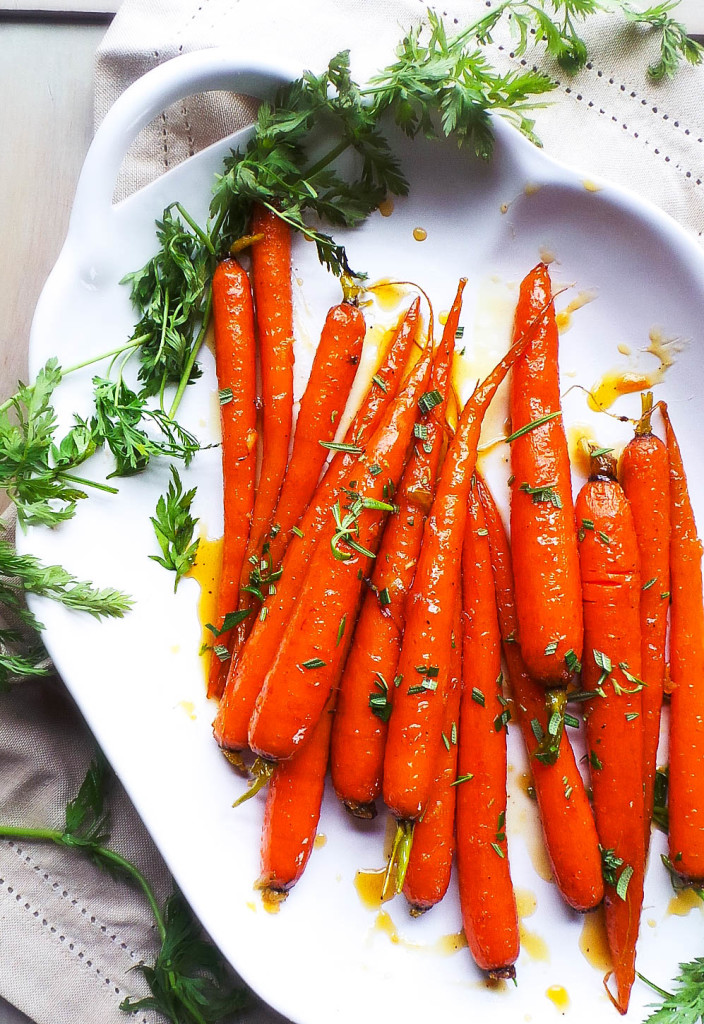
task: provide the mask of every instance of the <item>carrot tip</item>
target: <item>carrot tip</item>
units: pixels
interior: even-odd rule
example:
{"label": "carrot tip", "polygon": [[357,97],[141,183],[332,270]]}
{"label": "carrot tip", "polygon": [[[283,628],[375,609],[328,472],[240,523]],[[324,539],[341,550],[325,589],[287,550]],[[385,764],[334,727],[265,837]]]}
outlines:
{"label": "carrot tip", "polygon": [[363,820],[373,820],[377,814],[376,804],[372,801],[366,803],[362,803],[351,800],[344,800],[343,805],[346,811],[354,817]]}
{"label": "carrot tip", "polygon": [[492,981],[509,980],[516,981],[516,974],[515,965],[512,964],[494,968],[487,971],[487,975]]}

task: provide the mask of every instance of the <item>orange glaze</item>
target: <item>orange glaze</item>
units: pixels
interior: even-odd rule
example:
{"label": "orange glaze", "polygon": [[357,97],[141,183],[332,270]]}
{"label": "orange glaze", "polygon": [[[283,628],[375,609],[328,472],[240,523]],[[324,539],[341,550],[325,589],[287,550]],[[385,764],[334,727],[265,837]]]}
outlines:
{"label": "orange glaze", "polygon": [[[248,542],[241,577],[241,586],[248,585],[251,569],[250,558],[261,559],[263,543],[269,530],[287,467],[293,412],[293,315],[291,269],[291,230],[279,216],[259,204],[255,204],[251,220],[251,234],[263,236],[251,248],[252,276],[260,357],[262,408],[261,420],[262,456],[260,477],[257,484]],[[253,624],[251,614],[237,629],[235,652],[239,651]],[[240,594],[240,608],[252,607],[253,597],[245,592]]]}
{"label": "orange glaze", "polygon": [[446,893],[450,880],[455,840],[455,815],[457,788],[454,784],[457,776],[460,706],[462,679],[461,605],[459,593],[451,644],[451,679],[444,720],[443,741],[437,761],[435,782],[429,803],[422,818],[414,826],[413,838],[403,891],[414,912],[422,912],[439,903]]}
{"label": "orange glaze", "polygon": [[665,653],[670,585],[670,517],[669,472],[667,450],[663,442],[649,430],[636,434],[623,451],[620,468],[622,486],[633,510],[640,557],[641,588],[640,601],[641,644],[641,677],[646,685],[642,693],[644,778],[645,782],[645,812],[644,819],[646,852],[648,847],[653,806],[656,757],[660,731],[660,720],[666,669]]}
{"label": "orange glaze", "polygon": [[[265,602],[266,616],[259,616],[236,664],[231,667],[222,701],[214,725],[215,739],[226,749],[244,749],[248,744],[247,733],[256,698],[260,691],[299,595],[311,557],[325,526],[330,521],[330,510],[355,459],[353,455],[340,452],[334,456],[311,504],[299,524],[301,536],[293,535],[285,553],[282,578],[276,583],[276,593],[268,596]],[[372,384],[345,437],[347,443],[355,442],[359,447],[366,447],[400,386],[404,369],[418,331],[420,302],[416,299],[401,319],[376,376],[384,385]]]}
{"label": "orange glaze", "polygon": [[269,545],[269,555],[272,565],[277,566],[291,535],[291,530],[309,505],[328,454],[322,442],[332,442],[335,436],[337,418],[343,411],[359,365],[365,333],[365,322],[361,311],[357,306],[345,301],[331,308],[327,315],[316,351],[310,377],[300,404],[291,456],[273,519],[277,530]]}
{"label": "orange glaze", "polygon": [[[254,307],[247,274],[236,259],[227,259],[217,264],[212,283],[216,373],[220,392],[229,391],[232,398],[220,405],[222,441],[223,498],[224,526],[222,560],[215,624],[220,628],[227,613],[235,611],[238,607],[240,578],[247,545],[253,508],[257,451]],[[227,675],[227,664],[212,654],[209,675],[208,696],[221,697]],[[232,630],[218,636],[217,643],[231,650],[235,637]]]}
{"label": "orange glaze", "polygon": [[[579,570],[568,447],[561,415],[519,436],[511,445],[511,527],[513,570],[521,652],[530,676],[547,687],[567,685],[572,673],[565,659],[568,651],[581,658],[583,633]],[[553,304],[541,315],[552,294],[548,268],[541,263],[522,282],[513,335],[518,336],[528,322],[540,315],[540,325],[531,344],[514,368],[511,380],[510,407],[513,432],[561,409],[558,364],[558,335]],[[549,496],[528,493],[526,488],[549,488]]]}
{"label": "orange glaze", "polygon": [[[432,509],[426,525],[418,566],[407,604],[405,633],[398,673],[404,677],[395,696],[395,708],[390,720],[385,760],[383,791],[386,804],[397,818],[411,821],[418,818],[426,806],[434,776],[433,768],[441,737],[443,713],[443,694],[447,692],[449,672],[447,664],[457,588],[457,573],[467,512],[466,505],[477,456],[477,448],[483,415],[506,374],[530,340],[531,334],[527,333],[512,348],[467,401],[443,463]],[[438,667],[437,689],[416,693],[418,668]]]}
{"label": "orange glaze", "polygon": [[[540,721],[544,715],[545,696],[542,686],[534,681],[527,672],[515,637],[517,628],[509,543],[498,509],[483,481],[479,478],[479,488],[489,534],[501,629],[513,703],[528,754],[546,847],[555,880],[561,893],[570,906],[579,911],[590,910],[601,902],[604,890],[597,834],[588,797],[566,731],[562,735],[558,759],[554,765],[545,764],[532,757],[538,745],[532,726],[534,719]],[[532,859],[538,873],[545,878],[541,859],[533,852]]]}
{"label": "orange glaze", "polygon": [[457,315],[453,316],[434,357],[429,388],[444,396],[444,400],[419,419],[424,437],[414,439],[410,456],[399,487],[393,499],[399,511],[389,518],[374,566],[372,586],[365,598],[355,632],[355,641],[342,676],[333,730],[330,767],[333,784],[339,797],[353,813],[369,813],[369,806],[380,793],[388,722],[372,711],[370,695],[384,696],[391,705],[397,688],[394,684],[403,635],[405,602],[414,577],[426,517],[431,505],[443,441],[448,380],[459,313],[457,309]]}
{"label": "orange glaze", "polygon": [[468,518],[462,557],[464,674],[460,717],[458,778],[463,780],[457,786],[457,856],[460,902],[465,933],[475,962],[484,970],[510,975],[519,952],[519,927],[516,902],[510,872],[506,834],[506,731],[501,718],[506,715],[501,668],[501,638],[496,606],[490,547],[481,503],[475,486],[470,492]]}
{"label": "orange glaze", "polygon": [[670,672],[673,688],[671,694],[669,768],[669,854],[674,867],[685,879],[704,881],[704,778],[701,768],[704,745],[704,612],[701,561],[702,549],[688,491],[679,445],[665,409],[665,420],[670,469],[670,488],[672,537],[670,551],[671,577]]}
{"label": "orange glaze", "polygon": [[[640,605],[641,582],[637,541],[632,514],[623,490],[615,479],[615,464],[608,457],[592,458],[592,475],[581,490],[576,503],[577,520],[581,524],[579,548],[584,600],[585,648],[588,653],[582,666],[582,685],[585,690],[603,689],[603,696],[597,695],[585,704],[586,733],[589,752],[595,818],[601,846],[623,861],[614,873],[619,880],[624,870],[633,870],[623,899],[612,884],[605,884],[605,909],[607,933],[613,962],[619,1009],[625,1013],[635,973],[635,950],[643,893],[645,852],[644,829],[642,706],[640,687],[624,674],[624,664],[632,677],[641,678]],[[609,659],[612,669],[604,674],[594,652],[600,652]],[[595,528],[584,528],[584,520]]]}
{"label": "orange glaze", "polygon": [[[258,754],[272,760],[282,760],[292,756],[302,745],[320,717],[333,685],[334,653],[343,618],[354,622],[363,584],[371,568],[371,557],[343,544],[345,559],[337,558],[331,546],[338,527],[330,514],[310,562],[303,589],[256,701],[249,729],[249,746]],[[363,455],[349,471],[342,488],[343,494],[354,490],[365,497],[380,501],[398,486],[416,417],[417,403],[429,383],[432,353],[429,346],[394,402]],[[359,514],[355,539],[362,549],[374,553],[378,549],[386,513],[375,508],[364,508]],[[314,658],[316,665],[305,665]]]}

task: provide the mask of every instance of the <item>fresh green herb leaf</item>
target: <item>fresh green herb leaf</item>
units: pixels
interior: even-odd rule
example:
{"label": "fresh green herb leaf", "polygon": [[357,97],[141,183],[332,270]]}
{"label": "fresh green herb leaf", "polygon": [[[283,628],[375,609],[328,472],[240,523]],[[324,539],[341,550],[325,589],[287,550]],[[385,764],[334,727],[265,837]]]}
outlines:
{"label": "fresh green herb leaf", "polygon": [[198,520],[191,516],[191,508],[195,493],[195,487],[185,493],[178,471],[172,465],[171,469],[172,477],[166,495],[160,496],[157,503],[155,516],[150,518],[162,552],[161,556],[152,555],[148,556],[168,570],[175,572],[174,592],[181,578],[189,571],[195,560],[199,545],[199,539],[193,540],[194,530]]}
{"label": "fresh green herb leaf", "polygon": [[557,417],[563,415],[559,409],[558,411],[542,416],[514,432],[504,439],[505,443],[509,444],[533,430]]}
{"label": "fresh green herb leaf", "polygon": [[312,670],[318,668],[325,667],[327,663],[323,660],[318,657],[314,657],[300,664],[302,667],[308,670]]}
{"label": "fresh green herb leaf", "polygon": [[418,408],[422,415],[425,415],[438,405],[442,403],[442,394],[437,390],[424,393],[419,399],[418,402]]}
{"label": "fresh green herb leaf", "polygon": [[519,489],[531,496],[534,504],[547,503],[552,504],[555,508],[562,509],[562,500],[559,494],[555,489],[555,484],[543,485],[533,487],[525,482],[521,484]]}

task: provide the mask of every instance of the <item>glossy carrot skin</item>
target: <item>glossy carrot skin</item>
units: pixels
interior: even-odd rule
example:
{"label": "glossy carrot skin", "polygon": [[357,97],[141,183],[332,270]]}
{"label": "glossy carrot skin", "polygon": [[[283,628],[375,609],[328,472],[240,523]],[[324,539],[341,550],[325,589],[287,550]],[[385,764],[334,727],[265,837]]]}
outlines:
{"label": "glossy carrot skin", "polygon": [[[617,990],[616,1003],[622,1014],[626,1011],[635,974],[635,954],[643,892],[645,853],[643,773],[642,705],[640,687],[624,674],[624,664],[631,677],[641,678],[640,602],[641,584],[637,539],[631,510],[607,460],[592,458],[592,474],[575,501],[578,519],[595,525],[580,532],[579,549],[584,601],[585,657],[582,669],[582,685],[586,691],[602,690],[584,705],[595,818],[601,846],[623,862],[615,874],[620,880],[624,871],[633,870],[623,899],[611,883],[605,883],[605,906],[606,928]],[[612,670],[603,670],[597,660],[608,657]]]}
{"label": "glossy carrot skin", "polygon": [[[214,725],[214,735],[221,746],[230,749],[244,749],[248,743],[248,730],[255,703],[291,616],[313,553],[330,516],[330,510],[355,459],[353,455],[337,453],[333,458],[311,504],[298,524],[301,536],[294,534],[286,550],[282,566],[282,577],[275,583],[276,591],[265,600],[266,615],[261,610],[238,660],[231,665],[226,687]],[[366,448],[390,403],[398,391],[409,354],[418,332],[420,302],[416,299],[400,322],[376,376],[383,384],[373,382],[359,411],[345,437],[345,441]]]}
{"label": "glossy carrot skin", "polygon": [[[441,739],[443,696],[447,689],[449,672],[447,659],[457,585],[456,568],[460,561],[468,495],[476,462],[478,440],[483,416],[501,382],[532,337],[532,324],[466,403],[443,464],[431,513],[426,523],[418,566],[406,607],[406,624],[398,673],[404,677],[395,694],[385,753],[383,789],[385,803],[397,818],[411,822],[419,817],[427,803],[433,779],[433,767]],[[429,668],[437,671],[437,689],[415,689]]]}
{"label": "glossy carrot skin", "polygon": [[[514,479],[511,490],[511,545],[520,641],[524,663],[533,678],[548,687],[565,687],[572,674],[564,656],[570,651],[581,659],[583,635],[579,564],[567,442],[561,416],[556,416],[511,442],[511,466]],[[514,432],[539,419],[560,411],[558,356],[558,334],[553,305],[542,316],[539,330],[521,360],[516,363],[511,377],[510,396],[511,424]],[[522,281],[514,328],[518,335],[552,297],[548,267],[541,263]],[[548,497],[525,489],[548,488]]]}
{"label": "glossy carrot skin", "polygon": [[533,758],[538,746],[531,723],[536,720],[542,724],[544,716],[544,687],[529,676],[516,641],[518,625],[515,603],[513,573],[508,538],[497,507],[489,490],[481,477],[477,475],[477,484],[489,537],[499,619],[514,708],[528,754],[546,847],[556,884],[567,903],[576,910],[583,912],[595,908],[602,901],[604,890],[598,837],[588,797],[567,735],[563,732],[557,761],[550,766]]}
{"label": "glossy carrot skin", "polygon": [[501,662],[501,637],[497,611],[489,539],[477,487],[470,490],[462,557],[464,670],[460,713],[458,778],[457,793],[457,859],[460,901],[464,929],[472,956],[479,967],[495,976],[513,977],[520,946],[518,917],[508,858],[505,827],[507,758],[506,731],[501,719],[504,710]]}
{"label": "glossy carrot skin", "polygon": [[[220,391],[228,389],[232,392],[232,399],[221,404],[224,528],[221,579],[218,592],[216,625],[220,629],[228,612],[233,612],[238,608],[240,575],[242,570],[253,508],[256,465],[256,411],[254,311],[249,281],[245,272],[236,259],[225,259],[216,268],[212,282],[216,372]],[[212,654],[209,675],[208,696],[220,697],[225,681],[228,665]],[[231,630],[218,636],[217,643],[227,647]]]}
{"label": "glossy carrot skin", "polygon": [[[265,207],[254,204],[250,233],[263,237],[251,246],[252,277],[260,357],[262,412],[262,452],[261,471],[256,493],[249,539],[240,586],[248,586],[253,558],[258,565],[279,495],[287,466],[293,411],[293,324],[291,266],[291,233],[287,224]],[[252,627],[253,618],[252,614],[238,627],[235,652]],[[240,596],[240,608],[252,607],[252,595],[245,592]]]}
{"label": "glossy carrot skin", "polygon": [[702,775],[702,758],[704,750],[704,610],[701,561],[702,545],[698,535],[680,449],[666,409],[664,414],[670,474],[671,525],[672,529],[670,550],[671,572],[670,671],[672,683],[669,736],[669,855],[675,870],[686,879],[699,882],[704,881],[704,779]]}
{"label": "glossy carrot skin", "polygon": [[[369,556],[349,547],[341,559],[333,552],[333,539],[337,529],[331,511],[319,543],[312,556],[302,592],[256,701],[249,729],[249,745],[257,754],[271,760],[282,760],[292,756],[304,743],[322,712],[333,684],[333,660],[331,655],[339,641],[340,630],[349,625],[371,565]],[[401,476],[417,413],[417,404],[430,379],[431,355],[429,346],[377,429],[364,454],[350,470],[342,488],[342,503],[348,505],[347,495],[353,491],[368,499],[383,501],[395,490]],[[381,537],[385,512],[366,507],[358,517],[357,544],[375,554]],[[305,664],[312,660],[317,663],[312,667]]]}
{"label": "glossy carrot skin", "polygon": [[416,915],[430,909],[442,900],[449,886],[455,843],[455,818],[457,795],[455,783],[457,776],[458,746],[462,667],[461,609],[459,599],[452,635],[450,688],[445,710],[442,746],[436,767],[436,776],[429,803],[421,820],[415,823],[412,844],[403,889],[412,911]]}
{"label": "glossy carrot skin", "polygon": [[314,359],[310,377],[302,398],[294,435],[293,449],[274,517],[274,534],[269,543],[269,556],[273,565],[278,565],[291,535],[291,530],[307,507],[315,491],[320,475],[329,452],[320,442],[332,442],[336,432],[336,422],[343,411],[359,364],[366,327],[361,309],[349,302],[341,302],[328,312]]}
{"label": "glossy carrot skin", "polygon": [[293,758],[276,766],[268,786],[261,840],[261,871],[257,886],[273,892],[286,892],[299,880],[305,869],[314,845],[324,790],[334,706],[332,699],[317,724],[308,743]]}
{"label": "glossy carrot skin", "polygon": [[330,767],[333,784],[337,794],[351,812],[367,818],[373,814],[373,802],[380,793],[388,719],[373,713],[369,696],[386,691],[387,709],[392,705],[395,689],[394,684],[403,635],[405,602],[412,583],[421,544],[425,520],[431,505],[444,436],[444,424],[449,377],[460,310],[457,302],[450,312],[433,363],[429,390],[437,390],[444,399],[419,420],[421,437],[416,437],[400,486],[394,498],[400,511],[388,520],[375,564],[371,589],[365,598],[355,632],[355,639],[341,682],[333,730]]}
{"label": "glossy carrot skin", "polygon": [[641,677],[646,685],[642,692],[642,715],[645,798],[645,813],[644,817],[646,852],[648,848],[654,800],[654,787],[666,667],[665,655],[670,585],[670,492],[667,448],[659,438],[653,434],[648,425],[645,431],[637,433],[626,446],[621,457],[620,468],[621,483],[632,510],[639,549],[642,587],[640,599],[641,647]]}

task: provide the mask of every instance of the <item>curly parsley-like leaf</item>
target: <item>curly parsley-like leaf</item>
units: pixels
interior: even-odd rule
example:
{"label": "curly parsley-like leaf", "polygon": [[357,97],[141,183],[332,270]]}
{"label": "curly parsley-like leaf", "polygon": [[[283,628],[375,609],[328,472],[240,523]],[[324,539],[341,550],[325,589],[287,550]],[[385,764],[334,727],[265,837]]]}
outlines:
{"label": "curly parsley-like leaf", "polygon": [[172,478],[166,494],[159,497],[157,504],[155,517],[150,517],[162,552],[162,556],[152,555],[148,556],[168,570],[175,572],[174,592],[181,578],[193,565],[199,545],[199,539],[193,540],[194,530],[198,520],[192,517],[190,512],[196,489],[184,492],[181,480],[177,470],[171,466]]}
{"label": "curly parsley-like leaf", "polygon": [[146,978],[152,995],[138,1000],[124,999],[119,1008],[127,1012],[151,1009],[161,1012],[174,1024],[214,1024],[230,1014],[242,1009],[248,1002],[246,992],[235,986],[232,974],[215,947],[203,939],[198,925],[180,893],[176,892],[169,898],[164,911],[165,932],[161,949],[153,966],[141,964],[135,968]]}

